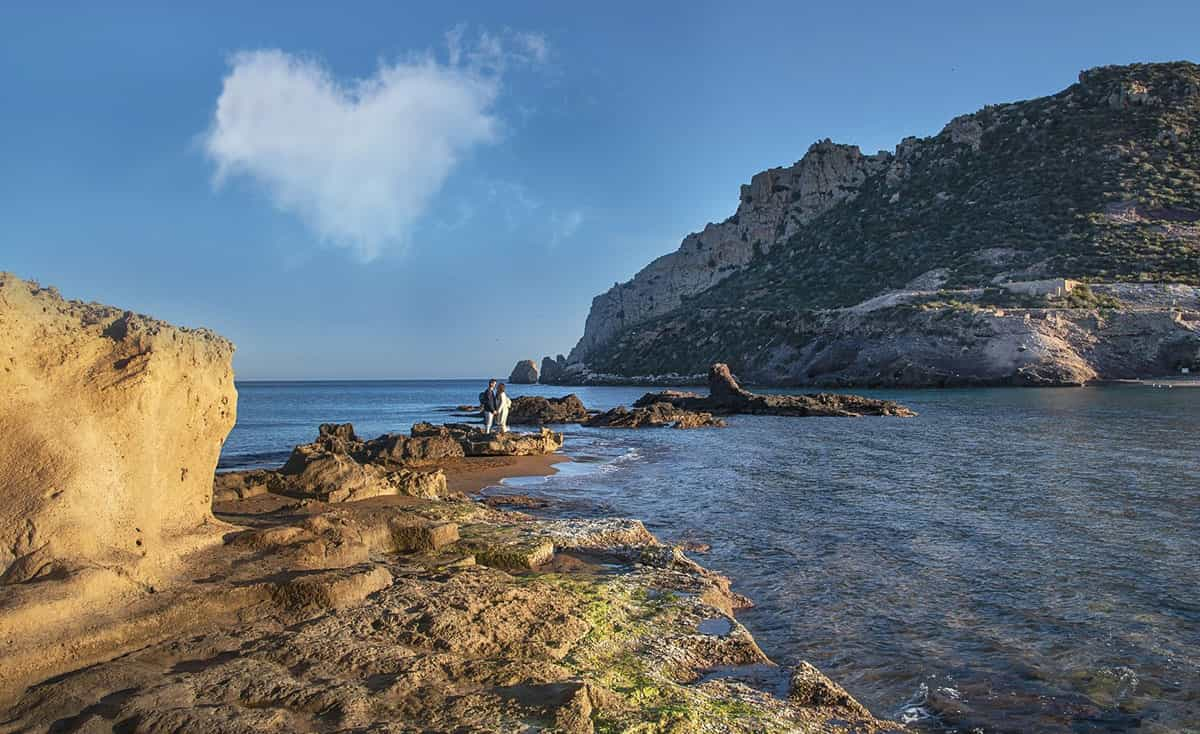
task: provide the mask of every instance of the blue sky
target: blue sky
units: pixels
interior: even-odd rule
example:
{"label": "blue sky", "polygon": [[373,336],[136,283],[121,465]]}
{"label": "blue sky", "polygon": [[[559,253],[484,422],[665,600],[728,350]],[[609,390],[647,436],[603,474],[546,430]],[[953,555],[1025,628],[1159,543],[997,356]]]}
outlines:
{"label": "blue sky", "polygon": [[241,379],[472,377],[506,374],[517,359],[568,351],[580,334],[591,297],[677,246],[682,236],[733,213],[739,185],[764,168],[792,163],[818,138],[858,144],[867,152],[892,148],[903,136],[935,134],[952,116],[992,103],[1049,94],[1071,84],[1083,67],[1132,61],[1200,59],[1200,2],[941,3],[349,3],[341,4],[203,3],[182,11],[163,3],[7,4],[0,6],[0,269],[57,286],[68,296],[101,301],[225,334],[239,346],[235,366]]}

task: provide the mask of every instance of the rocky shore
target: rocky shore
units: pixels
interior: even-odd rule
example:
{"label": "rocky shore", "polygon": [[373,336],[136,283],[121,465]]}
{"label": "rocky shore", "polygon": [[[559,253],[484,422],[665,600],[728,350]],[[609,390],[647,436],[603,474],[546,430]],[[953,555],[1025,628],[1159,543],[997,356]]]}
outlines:
{"label": "rocky shore", "polygon": [[843,689],[806,663],[788,671],[772,664],[734,614],[750,602],[731,590],[729,580],[701,566],[630,519],[553,519],[493,508],[463,492],[481,477],[547,470],[563,438],[549,429],[489,437],[473,426],[417,424],[407,433],[362,440],[349,424],[325,424],[278,469],[213,474],[236,408],[228,341],[105,307],[64,301],[56,292],[0,275],[0,407],[0,422],[8,437],[0,456],[0,731],[260,732],[597,731],[885,731],[900,727],[875,718]]}

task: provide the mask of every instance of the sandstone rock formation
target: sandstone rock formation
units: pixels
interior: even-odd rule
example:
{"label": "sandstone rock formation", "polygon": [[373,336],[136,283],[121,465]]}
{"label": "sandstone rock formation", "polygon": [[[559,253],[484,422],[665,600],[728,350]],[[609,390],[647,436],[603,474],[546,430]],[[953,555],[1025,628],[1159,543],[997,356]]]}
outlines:
{"label": "sandstone rock formation", "polygon": [[553,453],[562,447],[563,435],[543,428],[537,433],[521,433],[517,432],[499,433],[484,433],[478,426],[467,424],[455,424],[435,425],[427,423],[416,423],[411,430],[414,438],[449,438],[459,443],[467,457],[495,456],[527,456]]}
{"label": "sandstone rock formation", "polygon": [[515,425],[544,425],[582,422],[588,418],[588,411],[580,399],[574,394],[556,398],[546,398],[538,396],[522,396],[514,399],[508,422]]}
{"label": "sandstone rock formation", "polygon": [[589,427],[612,427],[616,428],[669,427],[680,429],[686,429],[708,427],[723,427],[727,424],[721,419],[713,417],[711,413],[693,411],[680,408],[665,400],[641,405],[630,409],[620,406],[593,416],[583,424]]}
{"label": "sandstone rock formation", "polygon": [[355,434],[352,424],[321,424],[315,442],[296,446],[285,464],[277,471],[259,469],[218,473],[214,485],[214,496],[219,502],[244,499],[269,493],[332,503],[356,501],[375,497],[396,495],[429,498],[445,498],[449,491],[445,474],[436,464],[466,457],[526,456],[552,453],[562,447],[562,435],[543,429],[537,433],[485,434],[475,426],[460,423],[440,426],[424,423],[414,425],[411,436],[388,434],[364,442]]}
{"label": "sandstone rock formation", "polygon": [[823,393],[792,395],[755,394],[740,387],[726,364],[718,363],[711,366],[709,374],[709,396],[673,391],[646,394],[635,403],[635,408],[651,408],[665,404],[688,410],[704,410],[719,414],[740,414],[779,415],[803,417],[832,416],[838,417],[885,416],[912,417],[916,415],[912,410],[893,401],[874,399],[854,395]]}
{"label": "sandstone rock formation", "polygon": [[[716,358],[729,363],[744,377],[759,383],[795,385],[1068,385],[1097,380],[1164,376],[1183,368],[1200,369],[1194,354],[1200,314],[1194,294],[1163,300],[1163,291],[1200,287],[1200,65],[1177,62],[1096,68],[1080,74],[1078,82],[1055,95],[986,108],[953,118],[937,136],[904,139],[892,152],[863,157],[854,147],[819,143],[795,167],[759,173],[742,193],[735,216],[686,239],[678,251],[654,261],[630,281],[596,297],[581,337],[555,384],[688,384]],[[1036,285],[1075,280],[1091,286],[1080,291],[1046,291]]]}
{"label": "sandstone rock formation", "polygon": [[[331,502],[351,501],[386,495],[403,495],[433,498],[446,495],[447,489],[445,475],[439,470],[418,470],[396,466],[429,464],[427,455],[433,452],[439,458],[456,455],[454,451],[428,451],[428,442],[419,442],[416,449],[410,441],[398,442],[397,437],[385,436],[370,442],[364,442],[357,437],[351,424],[322,424],[316,442],[295,447],[285,465],[275,475],[276,493]],[[248,472],[256,480],[262,472]],[[223,475],[221,480],[228,483],[234,479]]]}
{"label": "sandstone rock formation", "polygon": [[523,360],[516,363],[509,377],[509,382],[513,384],[536,384],[538,381],[538,369],[533,360]]}
{"label": "sandstone rock formation", "polygon": [[223,440],[235,421],[236,397],[231,366],[233,345],[208,331],[184,329],[121,309],[62,299],[56,290],[0,273],[0,493],[0,630],[0,691],[9,688],[28,666],[47,662],[39,645],[66,633],[80,618],[113,599],[135,597],[170,577],[184,555],[219,542],[226,527],[211,514],[212,478]]}
{"label": "sandstone rock formation", "polygon": [[[696,564],[678,550],[662,546],[636,520],[538,520],[469,503],[409,499],[403,504],[357,503],[332,507],[316,502],[265,510],[252,499],[235,503],[230,518],[246,524],[204,567],[205,573],[169,600],[197,612],[202,598],[210,605],[165,639],[35,686],[0,712],[6,730],[182,732],[275,731],[650,731],[821,732],[848,729],[866,733],[893,730],[896,724],[876,719],[834,683],[806,663],[796,670],[786,699],[765,689],[753,672],[775,668],[733,613],[748,602],[730,590],[729,580]],[[705,672],[721,665],[729,674],[706,679]]]}

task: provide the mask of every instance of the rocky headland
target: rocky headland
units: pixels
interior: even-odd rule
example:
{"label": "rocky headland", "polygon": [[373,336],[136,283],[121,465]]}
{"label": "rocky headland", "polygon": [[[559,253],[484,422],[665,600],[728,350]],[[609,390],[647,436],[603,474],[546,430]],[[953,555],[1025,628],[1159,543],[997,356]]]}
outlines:
{"label": "rocky headland", "polygon": [[807,663],[786,671],[772,664],[734,614],[750,602],[731,590],[729,580],[699,565],[631,519],[554,519],[492,508],[455,488],[457,480],[484,472],[523,472],[521,463],[551,458],[563,442],[552,430],[487,436],[470,424],[416,424],[410,432],[362,440],[349,424],[325,424],[278,469],[213,474],[222,442],[233,424],[236,405],[229,343],[208,332],[186,330],[107,307],[64,301],[56,292],[0,275],[0,423],[9,438],[0,449],[0,731],[260,732],[597,731],[886,731],[899,726],[875,718],[840,687]]}
{"label": "rocky headland", "polygon": [[1176,62],[1102,67],[1083,71],[1075,84],[1052,96],[995,105],[952,119],[937,136],[904,139],[892,150],[866,156],[856,146],[820,141],[793,165],[759,172],[741,189],[735,214],[684,238],[679,247],[594,299],[581,339],[566,359],[543,359],[541,382],[548,384],[702,384],[707,364],[722,360],[753,384],[844,386],[1076,385],[1105,380],[1157,377],[1200,369],[1200,65]]}

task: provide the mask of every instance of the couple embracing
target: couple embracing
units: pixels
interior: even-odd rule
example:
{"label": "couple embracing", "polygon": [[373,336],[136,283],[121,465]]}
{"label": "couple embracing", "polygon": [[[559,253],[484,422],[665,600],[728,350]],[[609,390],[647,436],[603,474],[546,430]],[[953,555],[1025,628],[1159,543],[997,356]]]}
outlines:
{"label": "couple embracing", "polygon": [[507,396],[504,384],[497,384],[496,379],[490,379],[486,390],[480,394],[480,401],[485,420],[485,433],[491,433],[493,421],[498,422],[498,429],[500,433],[507,433],[507,419],[512,400]]}

